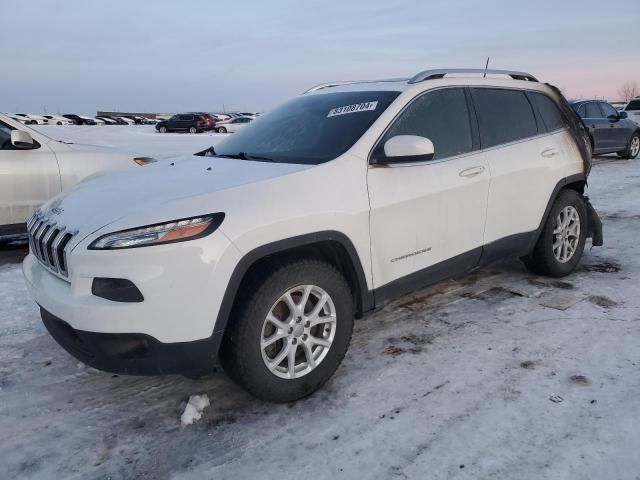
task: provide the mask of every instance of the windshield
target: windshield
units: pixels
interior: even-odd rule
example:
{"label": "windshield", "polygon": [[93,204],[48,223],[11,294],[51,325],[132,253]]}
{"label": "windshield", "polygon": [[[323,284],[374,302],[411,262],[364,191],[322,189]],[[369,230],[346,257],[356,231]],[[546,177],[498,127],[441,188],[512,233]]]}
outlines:
{"label": "windshield", "polygon": [[365,92],[341,92],[301,96],[289,101],[278,108],[256,119],[226,140],[215,146],[215,155],[246,159],[277,162],[281,163],[318,164],[334,159],[349,149],[366,131],[400,93],[396,91],[369,91]]}

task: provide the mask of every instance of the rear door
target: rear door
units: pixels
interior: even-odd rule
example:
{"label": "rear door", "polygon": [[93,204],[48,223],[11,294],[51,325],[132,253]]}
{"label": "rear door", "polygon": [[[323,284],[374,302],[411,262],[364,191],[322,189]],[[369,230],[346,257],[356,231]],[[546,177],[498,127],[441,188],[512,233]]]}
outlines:
{"label": "rear door", "polygon": [[478,116],[481,144],[488,159],[491,176],[485,233],[485,253],[489,260],[509,254],[518,253],[530,239],[526,234],[535,231],[538,227],[556,182],[554,167],[561,148],[552,135],[540,134],[537,120],[530,100],[525,91],[503,88],[479,87],[471,89]]}
{"label": "rear door", "polygon": [[[435,154],[432,160],[390,164],[386,166],[371,165],[368,171],[368,184],[371,211],[370,218],[374,287],[385,286],[396,294],[471,268],[478,262],[482,245],[489,183],[488,165],[483,154],[478,151],[477,128],[471,117],[470,102],[463,88],[453,87],[429,91],[417,97],[403,110],[378,142],[372,155],[376,156],[387,140],[397,135],[416,135],[429,138],[434,145]],[[389,286],[397,280],[396,287]]]}

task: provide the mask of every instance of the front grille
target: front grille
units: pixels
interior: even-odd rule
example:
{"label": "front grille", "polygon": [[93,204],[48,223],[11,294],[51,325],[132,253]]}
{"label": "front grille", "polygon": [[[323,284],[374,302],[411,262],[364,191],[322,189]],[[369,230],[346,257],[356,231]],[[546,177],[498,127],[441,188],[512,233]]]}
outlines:
{"label": "front grille", "polygon": [[73,237],[77,232],[59,224],[55,221],[47,218],[37,209],[28,222],[27,227],[29,238],[30,251],[39,261],[46,268],[56,274],[64,278],[69,278],[69,273],[66,252],[66,248]]}

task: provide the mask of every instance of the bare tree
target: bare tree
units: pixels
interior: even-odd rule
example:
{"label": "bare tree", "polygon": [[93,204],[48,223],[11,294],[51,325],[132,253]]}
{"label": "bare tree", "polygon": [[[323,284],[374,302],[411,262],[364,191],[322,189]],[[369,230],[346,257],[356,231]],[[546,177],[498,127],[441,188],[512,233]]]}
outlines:
{"label": "bare tree", "polygon": [[624,102],[628,102],[635,97],[640,95],[640,89],[637,82],[627,82],[618,90],[618,94]]}

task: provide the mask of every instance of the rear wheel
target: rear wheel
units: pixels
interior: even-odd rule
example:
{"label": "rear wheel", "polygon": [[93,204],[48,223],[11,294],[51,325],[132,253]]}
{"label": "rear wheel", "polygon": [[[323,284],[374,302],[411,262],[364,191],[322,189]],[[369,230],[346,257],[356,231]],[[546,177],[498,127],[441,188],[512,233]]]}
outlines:
{"label": "rear wheel", "polygon": [[227,133],[227,129],[224,127],[219,127],[217,130],[218,133]]}
{"label": "rear wheel", "polygon": [[193,134],[197,133],[197,128],[193,126],[189,128],[189,132]]}
{"label": "rear wheel", "polygon": [[583,253],[587,230],[587,213],[583,198],[577,191],[567,189],[560,192],[552,207],[543,229],[531,255],[523,260],[528,269],[537,274],[555,277],[561,277],[570,274],[576,267]]}
{"label": "rear wheel", "polygon": [[632,136],[626,149],[622,152],[618,153],[618,156],[625,159],[635,159],[640,152],[640,133],[636,132]]}
{"label": "rear wheel", "polygon": [[314,260],[302,260],[276,267],[245,288],[229,321],[221,353],[222,364],[231,377],[241,386],[257,397],[268,401],[289,402],[307,396],[322,386],[333,374],[340,364],[348,348],[353,328],[353,300],[349,286],[343,276],[330,264]]}

